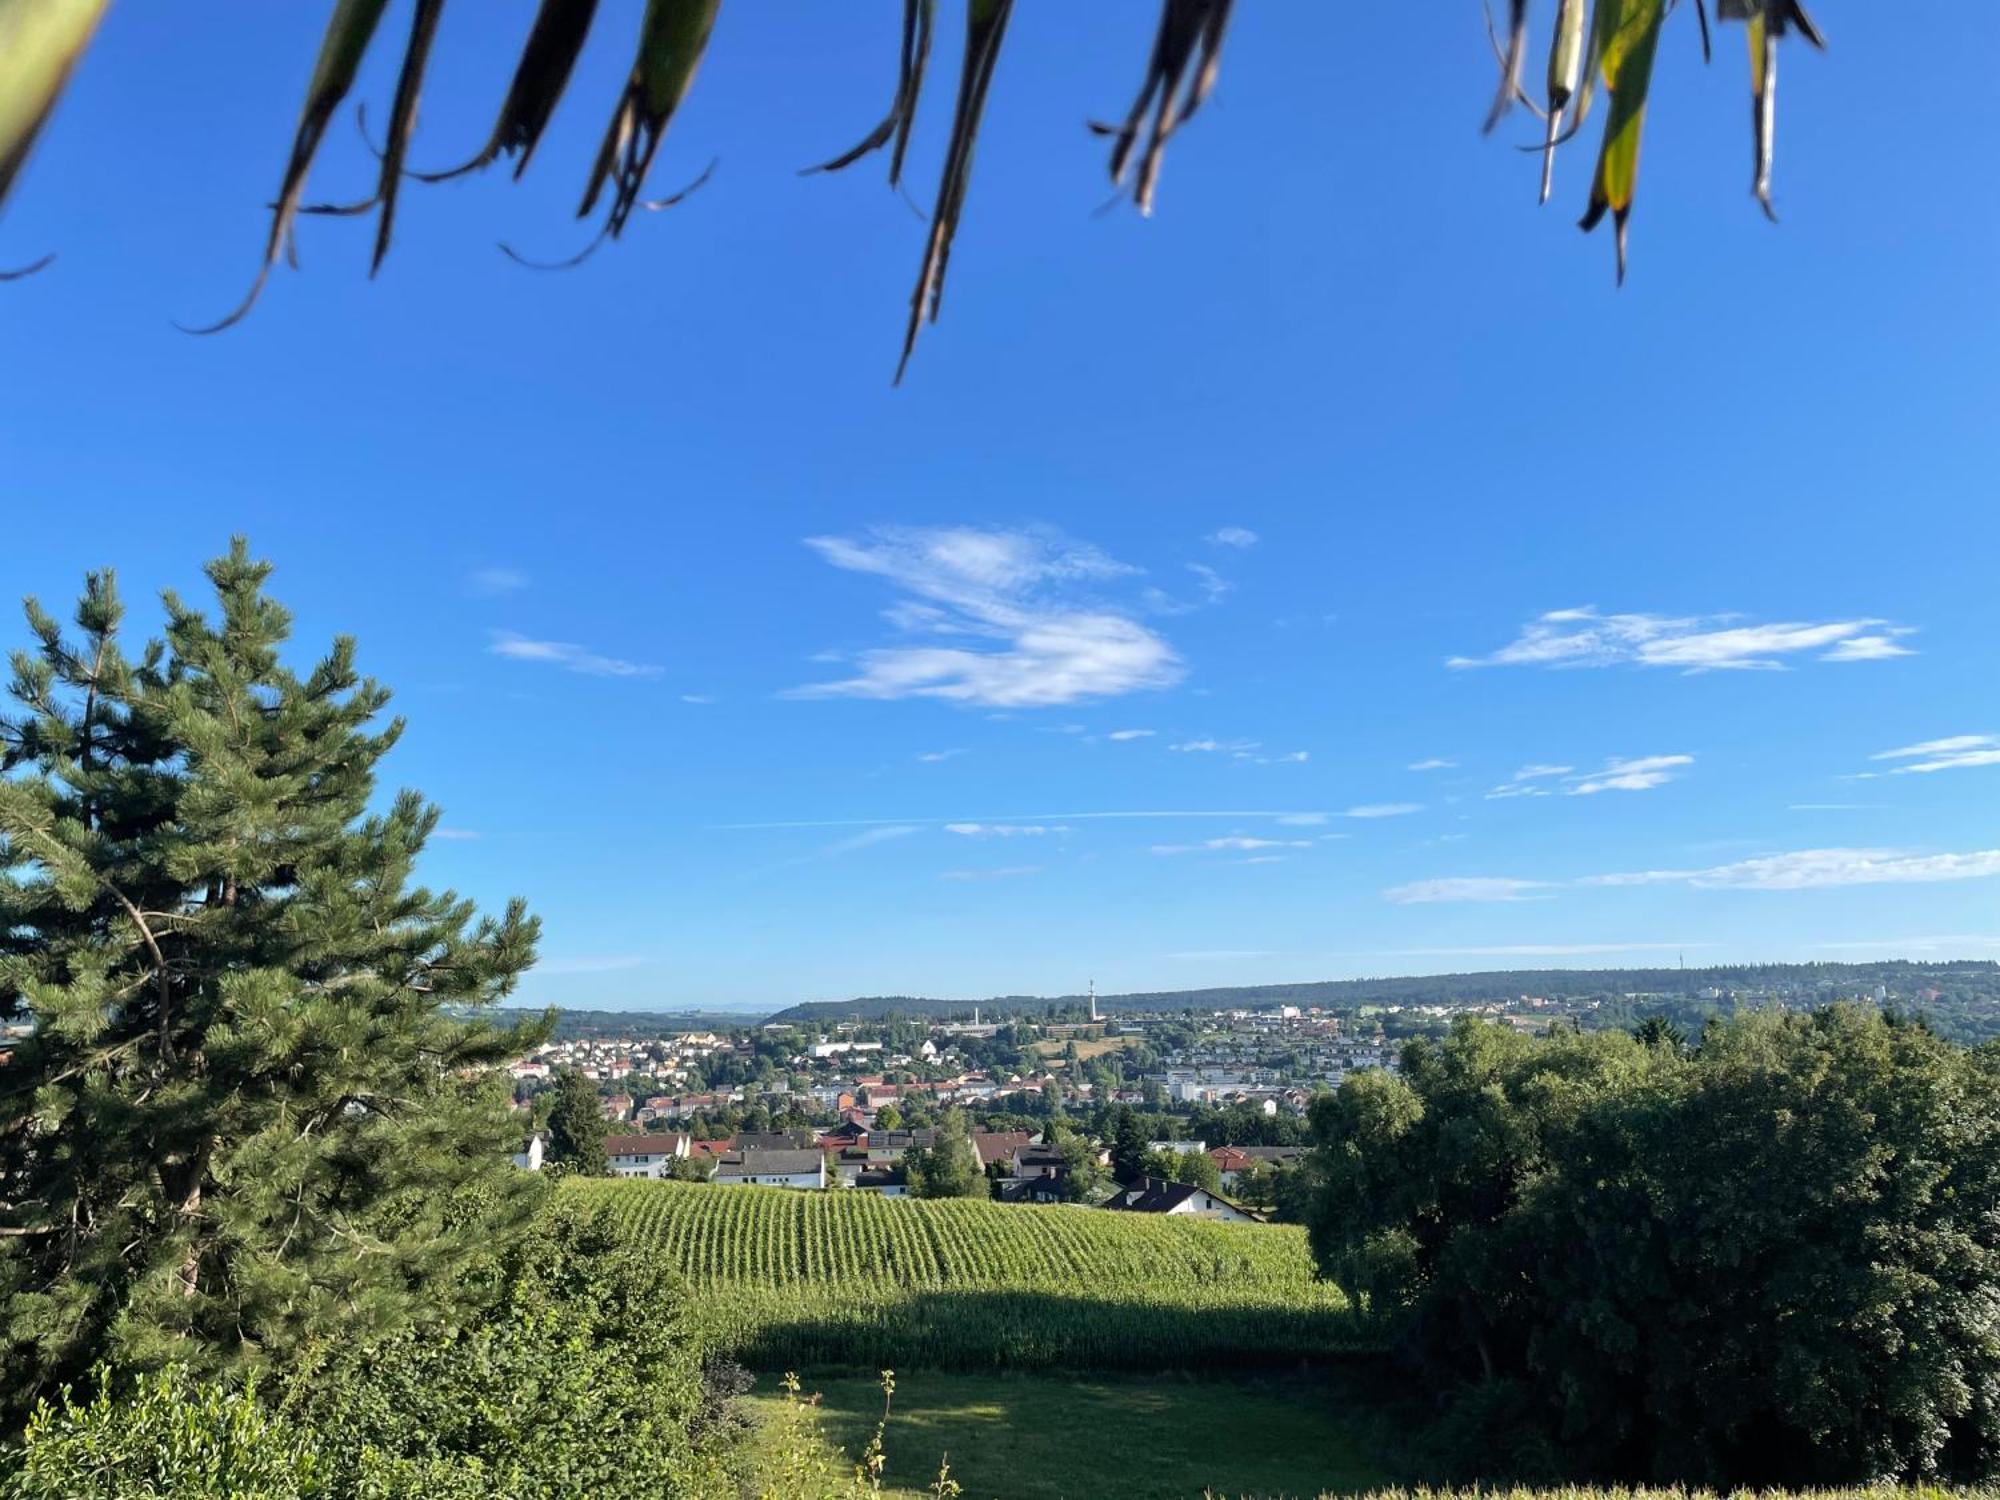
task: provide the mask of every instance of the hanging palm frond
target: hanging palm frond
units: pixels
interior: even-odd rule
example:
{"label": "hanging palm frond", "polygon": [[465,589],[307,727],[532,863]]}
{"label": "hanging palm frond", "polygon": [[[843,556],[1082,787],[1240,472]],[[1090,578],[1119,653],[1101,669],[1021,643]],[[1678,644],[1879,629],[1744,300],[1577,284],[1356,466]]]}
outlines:
{"label": "hanging palm frond", "polygon": [[854,147],[835,158],[805,170],[806,174],[840,170],[894,140],[888,181],[892,187],[899,185],[915,113],[926,71],[934,25],[936,0],[905,0],[898,82],[889,112],[873,131]]}
{"label": "hanging palm frond", "polygon": [[974,146],[997,59],[1014,0],[968,0],[966,45],[953,124],[919,276],[913,295],[895,382],[900,384],[923,322],[937,320],[950,253],[970,177]]}
{"label": "hanging palm frond", "polygon": [[1577,125],[1588,104],[1587,94],[1577,99],[1585,74],[1586,0],[1558,0],[1559,8],[1550,53],[1546,84],[1546,132],[1542,155],[1542,172],[1539,202],[1546,204],[1551,196],[1555,153],[1571,100],[1578,100]]}
{"label": "hanging palm frond", "polygon": [[261,266],[246,296],[236,309],[214,324],[187,331],[206,334],[219,331],[239,321],[252,308],[282,250],[296,267],[296,251],[290,247],[290,237],[310,168],[331,117],[350,89],[388,0],[337,0],[324,35],[272,217]]}
{"label": "hanging palm frond", "polygon": [[1799,0],[1718,0],[1718,20],[1740,20],[1747,23],[1752,73],[1754,161],[1753,192],[1768,218],[1777,219],[1772,198],[1778,39],[1793,26],[1815,47],[1824,50],[1826,41]]}
{"label": "hanging palm frond", "polygon": [[693,80],[704,55],[721,0],[648,0],[637,57],[593,166],[577,217],[587,218],[608,186],[612,195],[602,235],[617,239],[634,209],[640,205],[644,180],[674,115]]}
{"label": "hanging palm frond", "polygon": [[1633,202],[1646,107],[1667,0],[1602,0],[1599,15],[1609,23],[1601,28],[1603,77],[1610,101],[1605,134],[1586,212],[1579,225],[1586,231],[1594,229],[1608,211],[1614,216],[1619,281],[1622,285],[1627,268],[1629,218]]}
{"label": "hanging palm frond", "polygon": [[1142,215],[1151,214],[1160,166],[1167,143],[1178,127],[1193,116],[1212,91],[1219,73],[1220,52],[1233,0],[1165,0],[1143,84],[1122,126],[1091,123],[1093,132],[1114,138],[1109,172],[1114,183],[1122,186],[1145,115],[1152,108],[1150,134],[1134,190],[1134,199]]}
{"label": "hanging palm frond", "polygon": [[[104,13],[108,0],[0,0],[0,208],[4,205],[18,173]],[[44,268],[53,256],[45,256],[30,265],[0,274],[0,280],[15,280]]]}
{"label": "hanging palm frond", "polygon": [[[541,0],[491,134],[476,155],[447,171],[415,172],[406,166],[422,84],[445,0],[410,0],[413,10],[372,197],[356,204],[303,207],[305,182],[332,117],[353,86],[390,0],[333,0],[271,216],[262,262],[242,303],[203,333],[229,327],[253,307],[281,253],[295,265],[294,225],[300,212],[379,213],[370,274],[387,256],[404,178],[430,183],[474,172],[512,154],[516,179],[530,162],[567,87],[601,8],[598,0]],[[1544,122],[1537,141],[1520,148],[1540,155],[1541,201],[1551,196],[1556,148],[1580,132],[1600,86],[1611,99],[1582,228],[1615,220],[1619,280],[1624,280],[1642,134],[1662,27],[1678,0],[1555,0],[1544,101],[1532,99],[1521,84],[1534,0],[1509,0],[1504,46],[1489,6],[1487,25],[1501,79],[1486,122],[1490,130],[1518,99]],[[714,163],[687,187],[663,199],[642,197],[651,166],[705,56],[721,0],[646,0],[635,59],[590,170],[578,218],[605,204],[604,224],[572,264],[621,234],[634,210],[671,208],[707,180]],[[1213,91],[1234,0],[1163,0],[1139,92],[1122,123],[1090,126],[1111,141],[1110,176],[1150,213],[1166,145]],[[107,7],[107,0],[0,0],[0,207]],[[895,375],[902,379],[923,323],[937,319],[953,244],[969,190],[974,147],[1014,0],[967,0],[965,45],[954,115]],[[1826,43],[1800,0],[1716,0],[1718,19],[1746,24],[1752,65],[1754,194],[1771,215],[1778,42],[1794,30],[1818,48]],[[809,171],[836,171],[888,146],[890,184],[900,186],[936,29],[937,0],[904,0],[897,84],[888,113],[855,147]],[[1709,41],[1705,0],[1695,1],[1704,55]],[[41,268],[47,259],[0,275],[0,283]]]}
{"label": "hanging palm frond", "polygon": [[516,180],[524,173],[558,102],[564,93],[593,22],[599,0],[543,0],[490,138],[478,154],[460,166],[439,172],[410,174],[423,182],[439,182],[480,170],[502,155],[519,152],[513,175]]}

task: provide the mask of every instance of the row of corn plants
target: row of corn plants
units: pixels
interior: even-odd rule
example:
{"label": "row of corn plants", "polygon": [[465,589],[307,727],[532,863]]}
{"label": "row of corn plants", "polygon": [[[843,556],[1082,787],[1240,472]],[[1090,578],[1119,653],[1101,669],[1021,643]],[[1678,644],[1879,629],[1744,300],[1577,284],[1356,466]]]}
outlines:
{"label": "row of corn plants", "polygon": [[1317,1279],[1302,1230],[1118,1214],[1076,1207],[1027,1207],[962,1200],[914,1201],[844,1191],[810,1192],[661,1182],[570,1179],[561,1188],[569,1202],[612,1217],[635,1241],[656,1248],[694,1288],[704,1330],[719,1349],[763,1368],[836,1365],[966,1369],[1049,1368],[1270,1367],[1360,1347],[1340,1290]]}

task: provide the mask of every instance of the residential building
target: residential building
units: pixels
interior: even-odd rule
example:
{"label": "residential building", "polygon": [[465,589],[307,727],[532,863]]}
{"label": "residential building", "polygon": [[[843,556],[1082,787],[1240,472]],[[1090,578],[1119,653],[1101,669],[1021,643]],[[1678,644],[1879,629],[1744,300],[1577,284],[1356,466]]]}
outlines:
{"label": "residential building", "polygon": [[717,1163],[713,1180],[717,1185],[749,1185],[800,1188],[825,1188],[828,1184],[826,1158],[819,1150],[739,1150],[728,1151]]}
{"label": "residential building", "polygon": [[1195,1185],[1146,1178],[1135,1184],[1123,1187],[1101,1206],[1110,1210],[1175,1215],[1228,1222],[1263,1222],[1254,1212],[1216,1193]]}
{"label": "residential building", "polygon": [[689,1135],[674,1133],[646,1134],[608,1136],[604,1142],[609,1169],[614,1176],[657,1178],[670,1177],[674,1162],[690,1156],[692,1145]]}

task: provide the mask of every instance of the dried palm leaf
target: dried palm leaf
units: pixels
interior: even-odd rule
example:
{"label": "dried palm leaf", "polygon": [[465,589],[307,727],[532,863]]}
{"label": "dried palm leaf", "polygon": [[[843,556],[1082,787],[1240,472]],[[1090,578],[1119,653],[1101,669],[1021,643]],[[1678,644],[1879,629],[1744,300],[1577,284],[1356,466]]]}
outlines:
{"label": "dried palm leaf", "polygon": [[207,334],[229,327],[246,315],[260,294],[282,250],[296,266],[296,253],[290,246],[291,233],[310,166],[334,112],[351,88],[388,0],[337,0],[321,45],[276,203],[261,265],[245,298],[232,312],[214,324],[185,331]]}
{"label": "dried palm leaf", "polygon": [[1501,81],[1483,127],[1483,132],[1490,133],[1509,110],[1516,97],[1522,93],[1521,80],[1525,63],[1527,36],[1528,0],[1509,0],[1509,41],[1502,63]]}
{"label": "dried palm leaf", "polygon": [[898,84],[888,113],[873,131],[854,147],[831,160],[805,169],[806,174],[840,170],[894,140],[888,181],[893,188],[899,184],[930,51],[935,15],[935,0],[904,0],[904,8]]}
{"label": "dried palm leaf", "polygon": [[1109,167],[1113,182],[1122,186],[1145,115],[1150,107],[1153,115],[1150,132],[1133,196],[1142,214],[1151,214],[1158,174],[1166,145],[1177,128],[1194,115],[1214,87],[1219,70],[1220,51],[1233,0],[1165,0],[1142,87],[1121,127],[1092,122],[1093,132],[1115,138]]}
{"label": "dried palm leaf", "polygon": [[543,0],[489,140],[475,157],[457,167],[436,173],[412,173],[419,181],[438,182],[482,169],[502,155],[519,152],[513,175],[517,180],[524,173],[559,100],[564,94],[594,19],[599,0]]}
{"label": "dried palm leaf", "polygon": [[[109,0],[0,0],[0,207],[4,205],[9,192],[38,135],[51,114],[70,75],[88,45]],[[44,268],[52,257],[45,256],[30,265],[0,273],[0,280],[16,280]]]}
{"label": "dried palm leaf", "polygon": [[617,238],[633,210],[640,206],[643,182],[674,115],[699,69],[721,0],[647,0],[638,54],[596,159],[577,216],[588,217],[608,185],[613,193],[601,237]]}
{"label": "dried palm leaf", "polygon": [[1609,113],[1588,207],[1579,227],[1592,231],[1608,211],[1614,216],[1617,244],[1618,280],[1622,285],[1627,269],[1628,231],[1647,101],[1667,0],[1599,0],[1602,78],[1610,97]]}
{"label": "dried palm leaf", "polygon": [[376,199],[380,206],[377,234],[371,262],[371,276],[377,273],[390,245],[398,191],[409,141],[414,131],[422,80],[445,0],[416,0],[410,37],[399,74],[391,112],[389,135],[382,154]]}
{"label": "dried palm leaf", "polygon": [[1583,76],[1586,39],[1586,0],[1560,0],[1555,31],[1552,39],[1546,83],[1546,131],[1539,201],[1546,205],[1552,192],[1554,158],[1565,112],[1576,95]]}
{"label": "dried palm leaf", "polygon": [[1799,0],[1718,0],[1718,20],[1741,20],[1747,22],[1753,86],[1754,173],[1753,190],[1765,214],[1775,222],[1776,217],[1771,188],[1774,153],[1778,39],[1793,25],[1814,47],[1824,50],[1825,40]]}
{"label": "dried palm leaf", "polygon": [[900,384],[923,322],[937,320],[952,244],[968,187],[975,143],[986,99],[1014,0],[968,0],[966,43],[952,129],[918,279],[912,296],[910,314],[895,379]]}

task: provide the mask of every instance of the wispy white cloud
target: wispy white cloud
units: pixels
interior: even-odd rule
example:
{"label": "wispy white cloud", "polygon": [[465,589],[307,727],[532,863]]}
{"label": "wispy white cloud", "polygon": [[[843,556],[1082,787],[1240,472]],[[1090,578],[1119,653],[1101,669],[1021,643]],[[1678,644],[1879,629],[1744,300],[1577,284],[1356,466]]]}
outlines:
{"label": "wispy white cloud", "polygon": [[1544,797],[1560,792],[1565,795],[1591,795],[1607,791],[1636,791],[1652,789],[1678,778],[1693,761],[1693,756],[1676,754],[1626,758],[1612,757],[1596,770],[1579,772],[1569,765],[1538,763],[1523,766],[1508,781],[1492,788],[1485,795],[1489,800],[1528,797]]}
{"label": "wispy white cloud", "polygon": [[466,589],[473,594],[491,597],[512,593],[526,588],[530,581],[526,573],[515,568],[499,566],[477,568],[466,577]]}
{"label": "wispy white cloud", "polygon": [[1725,615],[1677,617],[1645,613],[1604,614],[1589,606],[1549,612],[1528,623],[1513,642],[1485,656],[1454,656],[1446,664],[1459,669],[1496,666],[1567,668],[1625,665],[1675,668],[1687,673],[1732,669],[1782,669],[1790,658],[1809,656],[1832,662],[1871,661],[1912,654],[1901,642],[1913,629],[1870,617],[1824,622],[1735,623],[1741,616]]}
{"label": "wispy white cloud", "polygon": [[1244,550],[1254,547],[1260,539],[1257,533],[1245,527],[1231,525],[1220,527],[1205,538],[1210,544]]}
{"label": "wispy white cloud", "polygon": [[905,633],[938,638],[925,643],[887,646],[861,652],[855,676],[793,689],[790,697],[924,698],[1002,708],[1051,706],[1171,686],[1185,675],[1178,657],[1166,640],[1118,606],[1087,597],[1080,591],[1138,571],[1048,528],[1012,531],[959,528],[880,528],[860,539],[830,536],[808,538],[806,544],[835,567],[882,577],[904,594],[888,610],[889,623]]}
{"label": "wispy white cloud", "polygon": [[1512,900],[1565,887],[1612,888],[1676,884],[1704,890],[1792,891],[1883,884],[1933,883],[2000,876],[2000,849],[1936,854],[1877,848],[1823,848],[1766,855],[1704,868],[1662,869],[1590,875],[1567,881],[1525,880],[1482,877],[1436,879],[1392,888],[1384,892],[1386,899],[1403,904],[1418,902]]}
{"label": "wispy white cloud", "polygon": [[1856,940],[1823,942],[1811,946],[1828,951],[1883,951],[1895,953],[1962,953],[2000,948],[2000,935],[1933,935],[1888,939]]}
{"label": "wispy white cloud", "polygon": [[1271,839],[1252,836],[1234,835],[1207,839],[1196,843],[1178,844],[1157,844],[1151,847],[1152,854],[1167,856],[1198,852],[1229,852],[1248,853],[1281,848],[1310,848],[1314,841],[1306,839]]}
{"label": "wispy white cloud", "polygon": [[1417,803],[1385,803],[1381,804],[1363,804],[1349,807],[1343,815],[1348,818],[1369,820],[1405,816],[1423,811],[1425,805]]}
{"label": "wispy white cloud", "polygon": [[890,825],[941,826],[955,822],[981,822],[1039,823],[1109,820],[1169,821],[1187,819],[1269,820],[1280,822],[1305,818],[1323,818],[1327,815],[1278,809],[1252,810],[1171,809],[1163,810],[1092,810],[1009,814],[1005,817],[804,819],[753,821],[711,825],[717,829],[737,831],[803,828],[870,827]]}
{"label": "wispy white cloud", "polygon": [[445,826],[440,826],[433,830],[431,837],[437,840],[450,842],[461,841],[474,841],[480,838],[481,834],[475,830]]}
{"label": "wispy white cloud", "polygon": [[2000,875],[2000,850],[1925,855],[1901,850],[1873,848],[1825,848],[1762,856],[1704,869],[1647,871],[1587,877],[1579,885],[1616,886],[1682,883],[1698,889],[1798,890],[1876,884],[1934,883]]}
{"label": "wispy white cloud", "polygon": [[1566,780],[1568,795],[1588,795],[1609,791],[1635,791],[1655,788],[1677,778],[1694,759],[1691,755],[1676,754],[1625,759],[1613,758],[1597,771]]}
{"label": "wispy white cloud", "polygon": [[1882,775],[1925,774],[1940,771],[2000,764],[2000,736],[1985,734],[1969,734],[1941,738],[1878,753],[1870,758],[1876,761],[1907,761],[1911,763],[1897,766]]}
{"label": "wispy white cloud", "polygon": [[922,830],[916,825],[888,825],[869,828],[829,845],[818,851],[815,857],[836,857],[913,835]]}
{"label": "wispy white cloud", "polygon": [[1452,759],[1434,757],[1422,759],[1411,763],[1405,768],[1413,772],[1424,772],[1456,768],[1457,762]]}
{"label": "wispy white cloud", "polygon": [[1260,748],[1260,742],[1248,739],[1219,740],[1212,737],[1204,737],[1175,743],[1169,746],[1170,750],[1183,753],[1239,753],[1246,754]]}
{"label": "wispy white cloud", "polygon": [[945,762],[968,753],[964,748],[953,748],[944,750],[920,753],[915,757],[918,762],[935,764]]}
{"label": "wispy white cloud", "polygon": [[1274,820],[1282,826],[1309,827],[1321,826],[1328,822],[1331,815],[1325,812],[1300,812],[1280,815]]}
{"label": "wispy white cloud", "polygon": [[1204,563],[1191,562],[1186,565],[1202,590],[1207,602],[1216,604],[1236,587],[1233,582],[1225,578],[1214,568]]}
{"label": "wispy white cloud", "polygon": [[1029,877],[1042,873],[1044,867],[1037,865],[1022,865],[983,869],[961,869],[941,872],[939,878],[952,881],[982,881]]}
{"label": "wispy white cloud", "polygon": [[1143,728],[1130,728],[1113,731],[1106,737],[1114,742],[1127,742],[1156,736],[1157,730]]}
{"label": "wispy white cloud", "polygon": [[1385,899],[1398,904],[1422,904],[1456,902],[1513,902],[1531,899],[1550,888],[1552,883],[1534,880],[1487,877],[1451,877],[1419,881],[1393,887],[1384,892]]}
{"label": "wispy white cloud", "polygon": [[1073,832],[1065,825],[1024,824],[1003,824],[972,822],[955,822],[944,825],[944,831],[960,836],[977,838],[992,837],[1007,838],[1018,837],[1060,836]]}
{"label": "wispy white cloud", "polygon": [[713,695],[702,693],[682,693],[680,697],[680,701],[687,704],[697,706],[708,706],[714,704],[717,700]]}
{"label": "wispy white cloud", "polygon": [[490,633],[489,653],[509,659],[554,665],[568,671],[585,675],[618,678],[641,678],[658,676],[663,669],[659,666],[635,662],[600,654],[573,643],[529,638],[512,631],[501,630]]}

